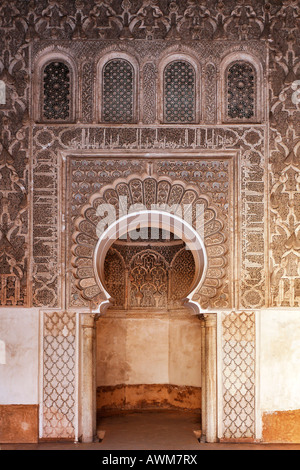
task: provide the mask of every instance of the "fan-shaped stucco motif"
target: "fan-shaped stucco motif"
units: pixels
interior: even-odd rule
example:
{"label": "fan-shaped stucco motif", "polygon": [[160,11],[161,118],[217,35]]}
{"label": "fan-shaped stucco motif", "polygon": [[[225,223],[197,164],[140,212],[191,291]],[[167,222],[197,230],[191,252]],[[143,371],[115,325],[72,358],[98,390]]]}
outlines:
{"label": "fan-shaped stucco motif", "polygon": [[[208,265],[205,279],[198,291],[194,295],[193,300],[199,302],[202,307],[207,308],[211,306],[213,301],[219,294],[222,298],[218,301],[224,306],[228,306],[228,297],[223,291],[223,280],[226,274],[227,259],[226,236],[223,230],[223,224],[219,219],[217,209],[210,202],[207,196],[201,194],[193,187],[163,178],[133,176],[126,180],[117,180],[114,185],[104,186],[101,191],[92,195],[88,204],[82,208],[81,216],[76,219],[75,224],[76,231],[73,235],[72,258],[73,273],[76,279],[76,284],[84,298],[96,305],[107,299],[97,284],[93,266],[93,254],[102,229],[126,213],[133,211],[145,209],[157,209],[181,216],[196,229],[202,231],[208,259]],[[112,208],[111,213],[97,209],[104,204]],[[112,220],[113,215],[116,219]]]}

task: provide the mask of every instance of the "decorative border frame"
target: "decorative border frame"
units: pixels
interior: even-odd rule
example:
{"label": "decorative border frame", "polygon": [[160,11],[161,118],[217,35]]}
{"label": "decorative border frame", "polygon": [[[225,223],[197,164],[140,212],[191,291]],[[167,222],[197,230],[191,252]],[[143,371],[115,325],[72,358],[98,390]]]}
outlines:
{"label": "decorative border frame", "polygon": [[[219,106],[218,118],[219,122],[222,122],[226,124],[260,124],[266,120],[266,112],[264,104],[266,103],[266,88],[264,85],[264,78],[262,63],[255,57],[252,54],[243,52],[235,52],[225,56],[220,65],[219,77],[219,94],[222,106]],[[250,119],[232,119],[227,116],[227,73],[230,66],[237,62],[247,62],[252,65],[256,73],[255,88],[255,110],[254,117]]]}
{"label": "decorative border frame", "polygon": [[[51,48],[38,56],[34,65],[34,71],[32,85],[32,100],[33,118],[36,123],[38,123],[50,126],[54,124],[67,125],[74,123],[79,115],[78,82],[79,75],[77,66],[75,61],[68,51],[66,52],[51,46]],[[52,62],[60,60],[69,67],[70,73],[70,118],[67,120],[47,120],[43,118],[43,72],[46,66]]]}

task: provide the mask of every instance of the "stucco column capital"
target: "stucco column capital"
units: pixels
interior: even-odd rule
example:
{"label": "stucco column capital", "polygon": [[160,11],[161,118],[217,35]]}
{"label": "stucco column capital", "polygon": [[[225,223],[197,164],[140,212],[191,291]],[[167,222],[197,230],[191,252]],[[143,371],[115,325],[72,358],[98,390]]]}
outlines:
{"label": "stucco column capital", "polygon": [[206,328],[216,328],[217,324],[217,314],[215,313],[208,313],[210,314],[205,314],[204,313],[203,318],[205,325]]}
{"label": "stucco column capital", "polygon": [[85,313],[81,314],[81,326],[83,329],[90,328],[94,328],[96,327],[96,323],[97,315],[98,314]]}

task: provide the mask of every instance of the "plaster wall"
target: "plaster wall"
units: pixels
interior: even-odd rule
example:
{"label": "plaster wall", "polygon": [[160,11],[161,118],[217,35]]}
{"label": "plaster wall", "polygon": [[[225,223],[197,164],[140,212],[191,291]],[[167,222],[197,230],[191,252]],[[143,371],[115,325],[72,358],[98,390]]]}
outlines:
{"label": "plaster wall", "polygon": [[260,334],[261,340],[260,349],[261,353],[260,358],[260,365],[261,411],[266,412],[296,410],[300,410],[300,384],[299,380],[300,346],[299,336],[300,326],[300,318],[298,310],[293,311],[291,310],[275,309],[273,310],[266,310],[261,312],[261,329]]}
{"label": "plaster wall", "polygon": [[0,368],[0,405],[21,404],[33,405],[38,403],[38,362],[39,340],[39,311],[36,309],[10,309],[2,308],[0,314],[0,337],[1,345]]}
{"label": "plaster wall", "polygon": [[155,318],[101,318],[97,324],[97,386],[114,386],[120,384],[170,384],[184,386],[201,387],[201,331],[200,322],[193,317],[181,319],[167,318]]}
{"label": "plaster wall", "polygon": [[169,321],[169,382],[173,384],[184,386],[201,387],[201,325],[199,320],[195,318],[186,318],[188,319],[174,320]]}

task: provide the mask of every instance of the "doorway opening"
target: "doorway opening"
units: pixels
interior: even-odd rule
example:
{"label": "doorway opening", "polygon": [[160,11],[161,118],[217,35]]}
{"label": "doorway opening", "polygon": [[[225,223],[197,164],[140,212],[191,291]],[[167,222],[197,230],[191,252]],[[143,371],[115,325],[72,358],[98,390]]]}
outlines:
{"label": "doorway opening", "polygon": [[[108,245],[99,243],[98,251],[102,256],[102,266],[99,270],[99,260],[95,257],[95,264],[98,268],[99,279],[108,297],[104,312],[97,321],[96,337],[97,341],[96,378],[97,395],[96,402],[98,429],[102,429],[109,416],[124,415],[135,413],[152,413],[156,412],[159,421],[161,413],[165,413],[167,422],[171,412],[174,424],[174,413],[189,413],[195,430],[201,427],[202,380],[201,359],[201,324],[189,297],[202,278],[205,268],[205,255],[202,243],[186,233],[181,237],[177,236],[178,231],[174,227],[174,220],[166,214],[158,218],[159,222],[155,225],[147,224],[149,214],[139,215],[138,230],[118,230],[118,236]],[[169,231],[171,219],[173,223],[173,229]],[[103,246],[106,248],[104,257]]]}

